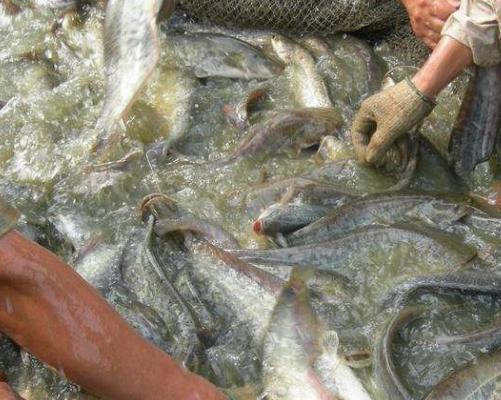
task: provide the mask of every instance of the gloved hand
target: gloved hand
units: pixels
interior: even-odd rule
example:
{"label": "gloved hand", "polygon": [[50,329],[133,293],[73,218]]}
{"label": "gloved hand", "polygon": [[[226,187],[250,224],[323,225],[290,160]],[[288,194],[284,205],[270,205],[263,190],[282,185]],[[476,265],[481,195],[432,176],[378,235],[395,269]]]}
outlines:
{"label": "gloved hand", "polygon": [[379,165],[383,164],[387,151],[396,152],[394,143],[408,132],[415,126],[421,123],[433,110],[435,102],[421,93],[410,80],[405,80],[372,96],[364,101],[354,120],[352,127],[352,140],[357,156],[361,162]]}

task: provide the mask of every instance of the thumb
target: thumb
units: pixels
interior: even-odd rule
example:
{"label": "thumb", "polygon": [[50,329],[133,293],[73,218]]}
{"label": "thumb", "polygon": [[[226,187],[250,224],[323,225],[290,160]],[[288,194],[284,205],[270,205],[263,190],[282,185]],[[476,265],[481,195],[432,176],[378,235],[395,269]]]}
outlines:
{"label": "thumb", "polygon": [[367,147],[369,143],[370,136],[376,126],[374,119],[370,115],[362,109],[357,114],[352,124],[351,134],[353,146],[358,159],[362,162],[366,162]]}
{"label": "thumb", "polygon": [[367,147],[366,157],[366,161],[371,164],[375,164],[381,161],[387,151],[393,143],[393,139],[388,133],[387,129],[382,127],[378,127],[378,128],[372,137],[368,146]]}

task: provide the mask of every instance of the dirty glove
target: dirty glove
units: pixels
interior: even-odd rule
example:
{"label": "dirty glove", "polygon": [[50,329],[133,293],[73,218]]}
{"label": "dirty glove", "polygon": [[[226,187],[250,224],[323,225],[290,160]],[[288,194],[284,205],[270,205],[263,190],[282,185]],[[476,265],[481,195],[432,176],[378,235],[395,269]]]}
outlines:
{"label": "dirty glove", "polygon": [[420,92],[408,78],[398,84],[372,96],[363,102],[359,111],[356,116],[352,126],[352,140],[357,156],[361,162],[366,162],[372,164],[380,164],[383,160],[387,151],[391,148],[395,141],[407,133],[415,126],[423,121],[433,110],[435,102]]}

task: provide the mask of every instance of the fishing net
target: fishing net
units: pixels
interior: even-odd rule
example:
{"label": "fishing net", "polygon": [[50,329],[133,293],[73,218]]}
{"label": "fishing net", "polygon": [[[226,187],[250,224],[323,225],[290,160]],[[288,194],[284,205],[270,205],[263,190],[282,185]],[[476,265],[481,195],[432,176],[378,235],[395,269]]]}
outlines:
{"label": "fishing net", "polygon": [[397,55],[401,61],[411,65],[420,66],[430,54],[430,50],[426,47],[422,41],[416,38],[409,23],[401,23],[387,31],[382,39],[382,43],[385,43],[393,54]]}
{"label": "fishing net", "polygon": [[292,32],[322,33],[351,32],[366,29],[373,31],[386,29],[405,19],[406,13],[399,0],[179,0],[180,5],[186,9],[192,17],[209,20],[216,23],[241,27],[262,28]]}

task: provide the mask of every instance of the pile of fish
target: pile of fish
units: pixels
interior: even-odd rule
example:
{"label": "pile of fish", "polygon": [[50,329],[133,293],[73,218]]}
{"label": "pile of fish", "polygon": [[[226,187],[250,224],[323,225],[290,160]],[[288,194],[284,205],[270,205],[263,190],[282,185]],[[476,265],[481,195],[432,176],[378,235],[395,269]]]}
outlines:
{"label": "pile of fish", "polygon": [[[382,170],[358,164],[349,139],[349,124],[361,101],[392,80],[397,69],[406,70],[398,55],[349,35],[293,37],[266,31],[232,30],[203,25],[178,12],[158,26],[159,1],[91,3],[72,10],[70,2],[11,2],[0,5],[0,32],[9,39],[0,44],[0,193],[14,202],[24,215],[19,229],[60,256],[100,292],[139,333],[188,368],[224,388],[251,387],[257,397],[275,400],[499,399],[501,292],[501,219],[471,194],[458,168],[451,168],[447,144],[461,103],[462,86],[456,83],[447,88],[436,110],[418,132],[410,132],[399,155]],[[26,399],[92,399],[5,338],[0,341],[0,370],[5,370],[13,387]],[[463,112],[454,131],[453,158],[466,148],[466,134],[482,112]],[[462,110],[482,110],[497,97],[470,95]],[[467,172],[486,157],[480,151],[462,169]],[[499,120],[482,121],[491,136]],[[487,142],[480,137],[473,140],[480,146]]]}

